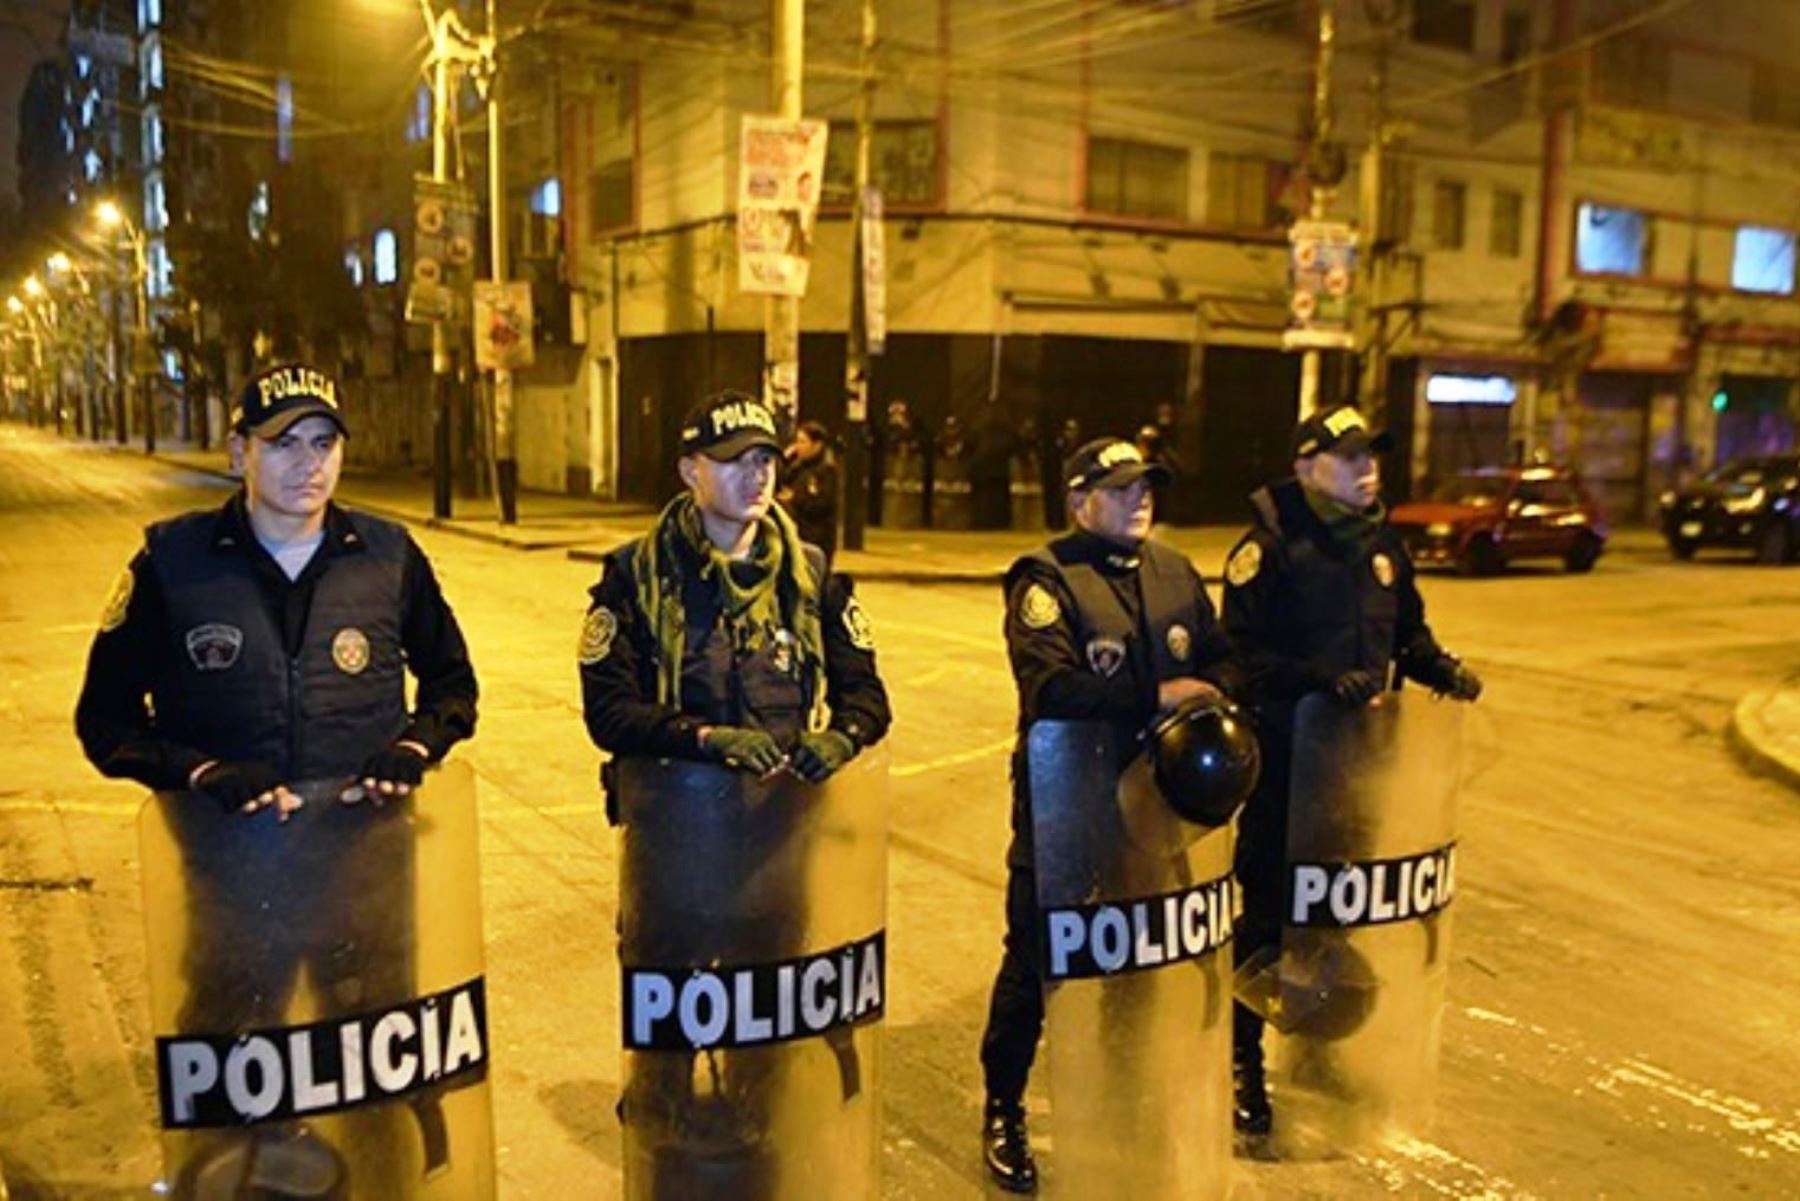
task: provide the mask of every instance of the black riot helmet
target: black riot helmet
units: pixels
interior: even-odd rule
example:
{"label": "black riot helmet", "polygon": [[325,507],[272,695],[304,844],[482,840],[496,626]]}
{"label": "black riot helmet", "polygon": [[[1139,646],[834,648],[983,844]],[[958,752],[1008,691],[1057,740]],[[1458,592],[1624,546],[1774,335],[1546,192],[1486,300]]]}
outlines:
{"label": "black riot helmet", "polygon": [[1368,958],[1340,937],[1327,936],[1323,931],[1287,930],[1283,937],[1279,1002],[1284,1019],[1280,1027],[1285,1033],[1323,1042],[1339,1041],[1357,1032],[1366,1022],[1375,1008],[1380,982]]}
{"label": "black riot helmet", "polygon": [[1150,736],[1149,753],[1157,786],[1171,807],[1184,819],[1209,828],[1226,825],[1252,792],[1260,774],[1259,744],[1248,718],[1236,705],[1222,698],[1197,698],[1184,702],[1155,725]]}

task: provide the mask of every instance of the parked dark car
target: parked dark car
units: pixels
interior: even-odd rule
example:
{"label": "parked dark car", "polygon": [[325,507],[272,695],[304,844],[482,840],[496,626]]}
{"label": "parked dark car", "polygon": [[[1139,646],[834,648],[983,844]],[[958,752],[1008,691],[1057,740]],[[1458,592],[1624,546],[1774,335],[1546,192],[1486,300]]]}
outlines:
{"label": "parked dark car", "polygon": [[1568,572],[1590,571],[1604,549],[1607,531],[1597,508],[1571,472],[1550,467],[1484,469],[1455,475],[1435,487],[1429,500],[1398,505],[1392,511],[1390,522],[1401,532],[1416,565],[1453,567],[1468,575],[1492,575],[1518,559],[1559,558]]}
{"label": "parked dark car", "polygon": [[1711,471],[1696,482],[1661,496],[1662,532],[1675,557],[1687,560],[1701,547],[1729,547],[1751,549],[1759,562],[1777,564],[1793,562],[1800,540],[1800,453],[1776,456],[1737,458]]}

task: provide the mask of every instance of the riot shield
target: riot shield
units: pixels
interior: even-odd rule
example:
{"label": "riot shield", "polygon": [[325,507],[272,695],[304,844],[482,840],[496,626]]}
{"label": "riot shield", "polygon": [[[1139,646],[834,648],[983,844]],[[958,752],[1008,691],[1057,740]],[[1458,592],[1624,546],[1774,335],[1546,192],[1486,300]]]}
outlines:
{"label": "riot shield", "polygon": [[1263,1007],[1280,1035],[1275,1052],[1278,1143],[1287,1154],[1323,1153],[1372,1143],[1390,1131],[1422,1133],[1430,1123],[1450,948],[1451,916],[1447,908],[1455,893],[1455,798],[1465,772],[1464,706],[1412,692],[1387,694],[1377,706],[1350,709],[1321,694],[1304,699],[1296,712],[1280,954],[1272,971],[1263,974]]}
{"label": "riot shield", "polygon": [[1129,733],[1095,722],[1039,721],[1028,732],[1028,753],[1055,1150],[1044,1184],[1053,1195],[1066,1198],[1131,1197],[1196,1201],[1228,1195],[1231,1169],[1230,966],[1224,953],[1235,916],[1231,826],[1210,830],[1181,821],[1155,793],[1155,784]]}
{"label": "riot shield", "polygon": [[621,825],[620,902],[624,1073],[623,1128],[625,1197],[631,1201],[796,1201],[824,1197],[856,1201],[879,1196],[881,1029],[886,997],[885,944],[887,752],[879,747],[866,751],[820,786],[783,773],[765,785],[745,773],[702,762],[626,759],[616,762]]}
{"label": "riot shield", "polygon": [[139,830],[165,1177],[157,1189],[184,1201],[482,1201],[495,1195],[473,772],[453,761],[432,772],[409,799],[345,804],[340,780],[295,785],[306,804],[282,824],[272,808],[247,817],[193,794],[157,794],[140,811]]}

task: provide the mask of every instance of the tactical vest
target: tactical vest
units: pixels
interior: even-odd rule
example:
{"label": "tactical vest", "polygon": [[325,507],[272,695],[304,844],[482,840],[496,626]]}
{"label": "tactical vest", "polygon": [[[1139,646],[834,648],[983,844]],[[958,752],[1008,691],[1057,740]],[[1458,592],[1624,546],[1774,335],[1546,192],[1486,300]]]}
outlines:
{"label": "tactical vest", "polygon": [[[786,747],[806,731],[813,702],[813,682],[804,664],[801,645],[791,630],[778,631],[776,638],[753,650],[739,650],[721,620],[709,584],[693,576],[686,581],[685,609],[688,621],[680,677],[681,711],[710,725],[742,725],[764,730]],[[803,547],[815,586],[807,603],[814,621],[819,620],[825,574],[823,553],[809,544]]]}
{"label": "tactical vest", "polygon": [[151,692],[160,733],[222,760],[255,759],[274,765],[289,781],[346,777],[403,731],[407,722],[401,628],[406,535],[400,527],[358,513],[354,526],[364,542],[363,552],[335,555],[317,580],[298,655],[288,658],[280,624],[245,550],[214,550],[215,514],[198,512],[154,526],[146,534],[149,557],[167,604],[169,644]]}
{"label": "tactical vest", "polygon": [[1029,556],[1058,572],[1076,606],[1071,618],[1079,647],[1087,657],[1089,669],[1110,674],[1104,666],[1113,648],[1123,662],[1135,642],[1147,632],[1149,659],[1156,683],[1195,674],[1195,643],[1201,627],[1201,614],[1188,563],[1178,552],[1153,542],[1142,544],[1138,577],[1143,607],[1144,631],[1140,631],[1106,577],[1090,562],[1061,563],[1049,547],[1041,548]]}
{"label": "tactical vest", "polygon": [[[1287,522],[1277,522],[1287,560],[1280,603],[1283,618],[1280,634],[1282,652],[1290,658],[1306,661],[1333,675],[1356,669],[1385,671],[1394,658],[1398,617],[1396,584],[1401,566],[1401,552],[1385,529],[1351,552],[1335,545],[1325,548],[1310,533],[1293,531]],[[1273,516],[1269,508],[1263,509],[1265,518]]]}

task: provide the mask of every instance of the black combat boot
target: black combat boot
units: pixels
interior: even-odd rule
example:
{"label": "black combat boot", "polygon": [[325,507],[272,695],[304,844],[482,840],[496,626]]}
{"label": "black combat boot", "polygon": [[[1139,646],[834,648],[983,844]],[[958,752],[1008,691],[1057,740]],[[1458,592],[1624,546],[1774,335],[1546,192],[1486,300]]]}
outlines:
{"label": "black combat boot", "polygon": [[998,1185],[1008,1191],[1018,1193],[1035,1193],[1037,1186],[1037,1168],[1029,1146],[1024,1109],[1020,1102],[989,1098],[986,1105],[984,1123],[984,1156],[987,1168]]}
{"label": "black combat boot", "polygon": [[1267,1136],[1272,1130],[1272,1111],[1266,1092],[1264,1071],[1260,1056],[1240,1055],[1234,1056],[1233,1072],[1235,1092],[1234,1125],[1237,1132],[1244,1135]]}

